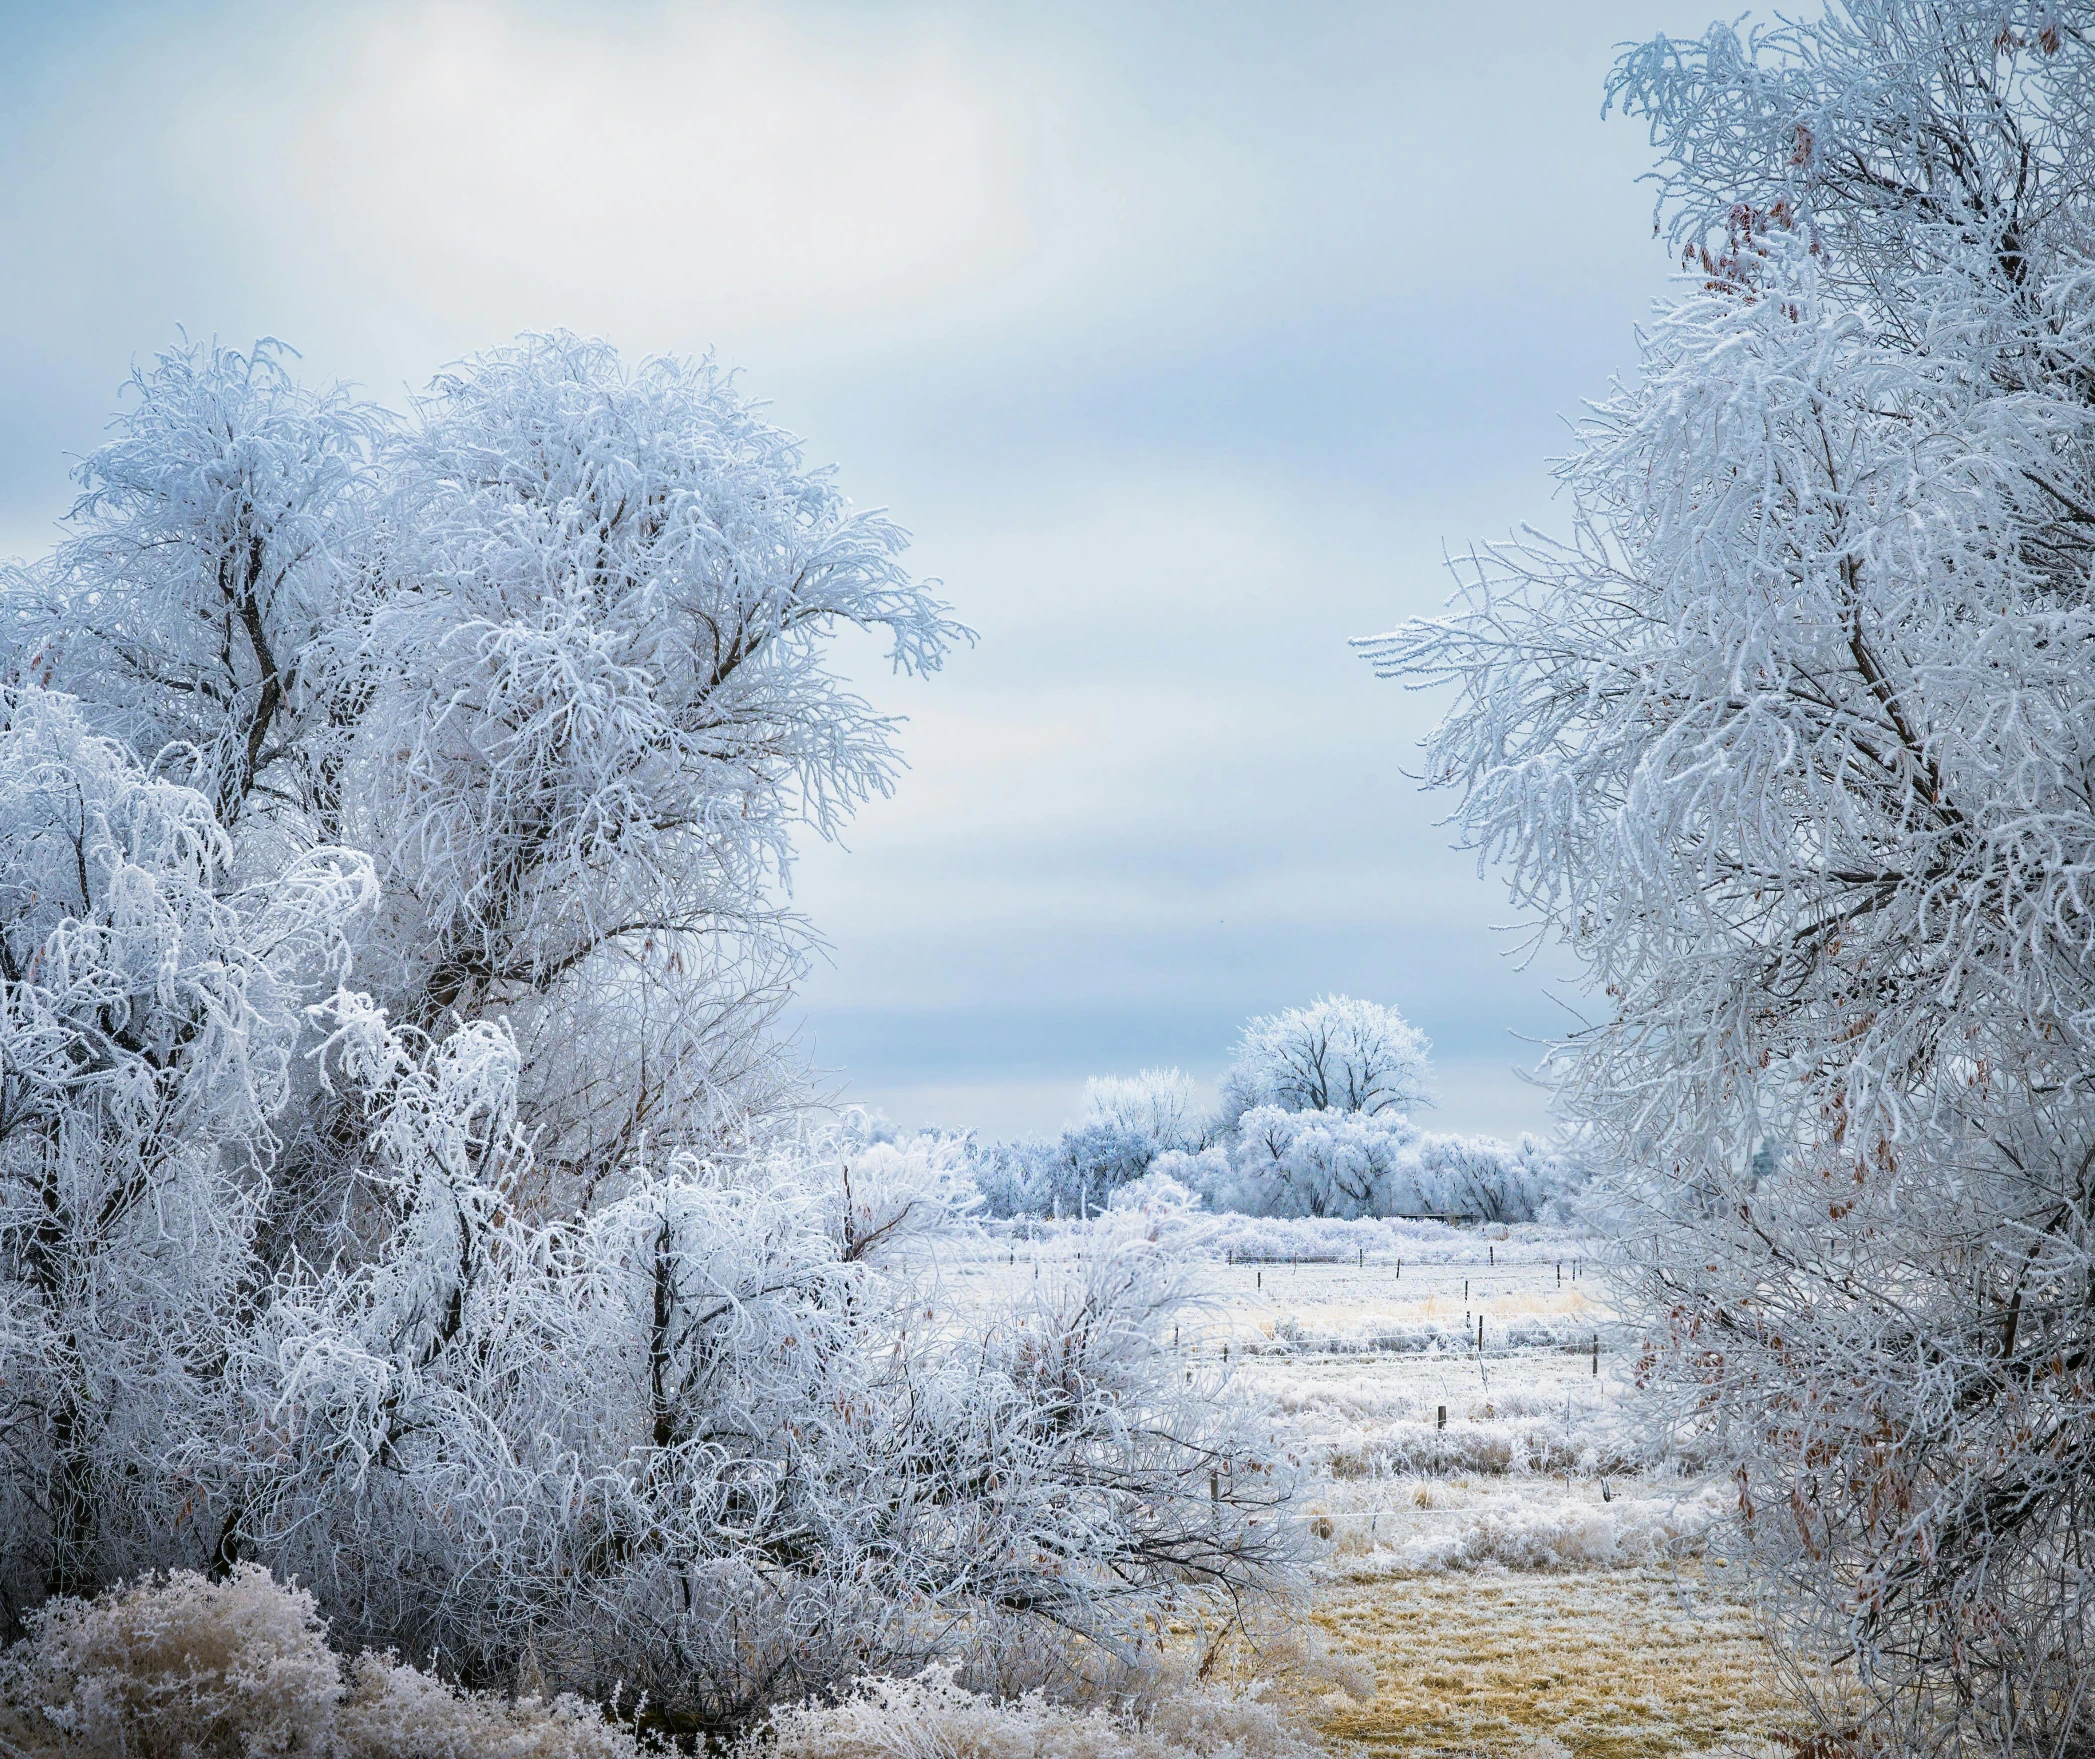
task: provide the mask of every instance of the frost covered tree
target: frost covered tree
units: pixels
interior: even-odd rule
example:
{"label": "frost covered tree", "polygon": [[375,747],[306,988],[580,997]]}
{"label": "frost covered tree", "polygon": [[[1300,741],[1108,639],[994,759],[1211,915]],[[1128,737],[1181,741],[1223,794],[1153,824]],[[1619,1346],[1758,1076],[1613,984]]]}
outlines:
{"label": "frost covered tree", "polygon": [[[491,352],[440,378],[385,461],[388,485],[376,607],[334,686],[368,695],[371,733],[352,760],[351,838],[374,852],[387,900],[387,929],[365,961],[373,991],[406,1020],[506,1016],[524,1053],[523,1114],[538,1136],[542,1170],[583,1186],[644,1136],[666,1150],[738,1110],[767,1110],[790,1071],[768,1054],[765,1029],[799,970],[808,935],[780,899],[796,826],[830,835],[895,773],[894,724],[841,684],[829,654],[841,626],[879,634],[897,670],[934,671],[962,630],[896,560],[905,538],[887,518],[857,510],[711,366],[654,358],[632,371],[605,344],[552,335]],[[596,1053],[579,1063],[567,1051],[579,1038]]]}
{"label": "frost covered tree", "polygon": [[895,772],[894,725],[844,687],[829,655],[844,627],[884,636],[896,667],[931,671],[963,630],[897,562],[901,532],[844,499],[711,368],[658,359],[628,370],[606,346],[550,335],[467,361],[402,420],[293,385],[280,350],[175,349],[137,377],[135,405],[83,468],[77,537],[5,579],[0,765],[0,1636],[43,1600],[170,1567],[295,1573],[342,1635],[435,1658],[455,1680],[645,1694],[665,1732],[719,1732],[868,1671],[1083,1642],[1128,1653],[1174,1611],[1236,1603],[1291,1579],[1290,1462],[1271,1434],[1169,1348],[1180,1273],[1133,1222],[989,1323],[945,1302],[938,1245],[973,1201],[962,1143],[813,1125],[768,1022],[808,943],[782,898],[796,830],[830,834]]}
{"label": "frost covered tree", "polygon": [[1093,1077],[1086,1082],[1083,1115],[1054,1141],[1028,1140],[969,1151],[973,1175],[993,1214],[1006,1215],[1086,1217],[1105,1207],[1116,1190],[1142,1177],[1161,1154],[1197,1153],[1210,1146],[1217,1129],[1191,1077],[1176,1068],[1146,1069],[1134,1076]]}
{"label": "frost covered tree", "polygon": [[101,729],[120,737],[151,766],[204,792],[224,828],[233,829],[258,789],[270,803],[326,817],[328,744],[312,719],[321,700],[305,674],[316,645],[354,616],[356,559],[370,515],[370,452],[391,424],[338,389],[314,394],[292,381],[282,345],[264,340],[246,355],[216,346],[182,345],[133,374],[116,436],[87,456],[76,473],[83,492],[71,513],[75,532],[41,565],[11,570],[6,582],[11,668],[19,678],[80,697]]}
{"label": "frost covered tree", "polygon": [[439,1655],[452,1675],[487,1685],[511,1678],[527,1651],[547,1680],[598,1695],[643,1688],[668,1729],[731,1728],[778,1701],[957,1654],[1005,1625],[1044,1628],[1126,1649],[1164,1608],[1261,1592],[1289,1579],[1294,1540],[1277,1519],[1293,1470],[1269,1433],[1215,1381],[1190,1381],[1168,1338],[1184,1274],[1129,1223],[986,1325],[944,1308],[923,1249],[963,1192],[952,1145],[800,1144],[732,1173],[684,1160],[633,1186],[578,1227],[521,1223],[500,1192],[516,1171],[503,1095],[517,1065],[498,1034],[432,1059],[404,1059],[371,1016],[344,1024],[343,1073],[376,1095],[397,1153],[399,1223],[386,1254],[361,1267],[300,1275],[284,1285],[234,1370],[261,1436],[240,1494],[240,1538],[316,1584],[345,1630]]}
{"label": "frost covered tree", "polygon": [[1565,1099],[1624,1173],[1629,1291],[1654,1330],[1684,1421],[1706,1422],[1737,1463],[1743,1540],[1804,1641],[1851,1657],[1883,1740],[1906,1751],[2069,1752],[2095,1738],[2087,1532],[2095,1517],[2095,918],[2095,618],[2088,575],[2095,537],[2095,10],[2085,5],[1846,0],[1809,22],[1643,45],[1618,63],[1612,96],[1652,124],[1662,211],[1695,280],[1644,336],[1640,377],[1596,410],[1560,471],[1573,513],[1568,541],[1527,540],[1475,557],[1459,611],[1368,644],[1386,671],[1454,683],[1459,702],[1429,746],[1432,778],[1458,792],[1466,837],[1584,962],[1607,1009],[1557,1054]]}
{"label": "frost covered tree", "polygon": [[230,846],[206,794],[148,774],[132,754],[88,728],[70,699],[31,688],[0,694],[0,1439],[0,1619],[12,1626],[26,1598],[98,1585],[174,1555],[209,1562],[215,1545],[188,1456],[223,1427],[223,1366],[254,1299],[251,1252],[305,1025],[304,1003],[347,963],[346,929],[373,894],[369,863],[339,851],[300,858],[258,889],[229,886]]}
{"label": "frost covered tree", "polygon": [[[1230,1208],[1267,1215],[1357,1218],[1400,1213],[1399,1184],[1406,1157],[1419,1133],[1399,1114],[1377,1114],[1359,1111],[1293,1110],[1264,1104],[1242,1114],[1230,1146]],[[1424,1209],[1414,1196],[1412,1213]]]}
{"label": "frost covered tree", "polygon": [[1093,1077],[1085,1083],[1086,1123],[1105,1124],[1142,1138],[1153,1145],[1153,1154],[1171,1151],[1198,1153],[1209,1145],[1216,1128],[1192,1078],[1176,1067],[1144,1069],[1134,1076]]}
{"label": "frost covered tree", "polygon": [[1224,1167],[1201,1173],[1201,1161],[1162,1160],[1159,1171],[1189,1174],[1218,1207],[1264,1215],[1350,1218],[1404,1216],[1512,1222],[1536,1220],[1553,1200],[1568,1196],[1580,1183],[1580,1168],[1562,1152],[1531,1136],[1512,1144],[1492,1138],[1420,1131],[1399,1113],[1292,1111],[1265,1105],[1242,1115]]}
{"label": "frost covered tree", "polygon": [[994,1215],[1073,1217],[1152,1202],[1137,1186],[1184,1194],[1218,1210],[1286,1217],[1444,1216],[1500,1221],[1532,1220],[1583,1182],[1583,1167],[1551,1145],[1526,1136],[1517,1143],[1420,1131],[1407,1114],[1429,1091],[1425,1041],[1390,1008],[1337,997],[1248,1024],[1225,1082],[1223,1115],[1206,1115],[1193,1080],[1175,1068],[1093,1079],[1086,1086],[1086,1116],[1052,1143],[1032,1141],[964,1149],[971,1177]]}
{"label": "frost covered tree", "polygon": [[[346,842],[374,859],[384,900],[356,940],[356,981],[402,1021],[432,1032],[451,1019],[507,1018],[524,1057],[519,1102],[549,1201],[582,1201],[641,1142],[714,1140],[788,1095],[798,1072],[769,1028],[807,952],[807,929],[780,900],[795,827],[830,835],[895,773],[894,724],[841,684],[828,655],[842,626],[882,634],[897,669],[934,671],[963,629],[896,561],[904,537],[888,519],[857,510],[710,365],[655,358],[629,370],[608,346],[562,334],[522,339],[443,374],[407,421],[291,382],[282,348],[177,347],[137,374],[114,438],[83,461],[74,535],[43,563],[8,573],[8,671],[77,696],[148,764],[202,788],[259,873],[298,850]],[[306,1131],[308,1167],[285,1193],[339,1176],[345,1124]],[[267,805],[266,830],[244,829],[251,799]]]}
{"label": "frost covered tree", "polygon": [[1407,1114],[1429,1102],[1427,1041],[1393,1008],[1334,994],[1306,1006],[1252,1019],[1246,1025],[1223,1083],[1223,1124],[1230,1129],[1253,1106],[1274,1106],[1286,1111],[1328,1111]]}

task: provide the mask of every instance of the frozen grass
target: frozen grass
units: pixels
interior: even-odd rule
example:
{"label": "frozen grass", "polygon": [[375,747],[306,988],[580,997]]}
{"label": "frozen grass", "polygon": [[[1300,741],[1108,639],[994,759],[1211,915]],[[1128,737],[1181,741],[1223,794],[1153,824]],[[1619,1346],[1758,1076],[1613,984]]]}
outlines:
{"label": "frozen grass", "polygon": [[1224,1215],[1209,1218],[1197,1237],[1200,1250],[1210,1256],[1240,1263],[1328,1262],[1349,1264],[1364,1255],[1371,1263],[1400,1258],[1412,1263],[1461,1262],[1486,1256],[1486,1246],[1503,1246],[1515,1254],[1542,1243],[1561,1243],[1566,1237],[1564,1230],[1543,1224],[1503,1224],[1481,1229],[1421,1220],[1339,1220],[1315,1218],[1285,1219]]}
{"label": "frozen grass", "polygon": [[[1329,1712],[1347,1693],[1315,1689],[1344,1683],[1365,1701],[1373,1685],[1358,1667],[1334,1667],[1304,1654],[1299,1642],[1219,1668],[1215,1653],[1190,1648],[1152,1677],[1130,1702],[1112,1705],[1059,1703],[1036,1691],[1003,1703],[963,1690],[948,1671],[935,1670],[910,1681],[871,1680],[839,1704],[787,1710],[738,1751],[737,1759],[1318,1759],[1324,1750],[1310,1717]],[[1264,1660],[1267,1668],[1244,1673],[1245,1660]]]}
{"label": "frozen grass", "polygon": [[1331,1582],[1320,1597],[1316,1621],[1338,1642],[1376,1659],[1379,1689],[1372,1702],[1331,1713],[1325,1731],[1370,1753],[1414,1756],[1575,1755],[1577,1759],[1650,1759],[1700,1753],[1789,1753],[1770,1743],[1801,1728],[1744,1609],[1720,1593],[1706,1592],[1695,1572],[1610,1568],[1570,1576],[1416,1577],[1398,1585],[1377,1579]]}
{"label": "frozen grass", "polygon": [[[1238,1386],[1269,1400],[1313,1474],[1302,1513],[1324,1545],[1312,1617],[1336,1647],[1372,1666],[1380,1685],[1367,1703],[1330,1703],[1320,1717],[1333,1740],[1391,1754],[1627,1759],[1708,1753],[1790,1755],[1779,1739],[1805,1730],[1709,1531],[1726,1498],[1696,1462],[1656,1445],[1635,1418],[1630,1350],[1587,1267],[1592,1241],[1546,1228],[1451,1229],[1431,1224],[1288,1224],[1218,1229],[1202,1242],[1207,1313],[1184,1327],[1183,1346],[1205,1361],[1228,1349]],[[995,1241],[968,1273],[976,1300],[1029,1269],[1030,1256],[1083,1251],[1083,1231],[1069,1226],[1041,1238]],[[1474,1347],[1477,1315],[1485,1319],[1485,1350]]]}
{"label": "frozen grass", "polygon": [[1358,1484],[1318,1483],[1308,1517],[1330,1547],[1322,1572],[1325,1579],[1352,1581],[1478,1568],[1530,1571],[1561,1571],[1659,1565],[1673,1559],[1702,1558],[1718,1495],[1711,1486],[1673,1483],[1601,1496],[1594,1484],[1537,1479],[1487,1485],[1471,1478],[1418,1477]]}

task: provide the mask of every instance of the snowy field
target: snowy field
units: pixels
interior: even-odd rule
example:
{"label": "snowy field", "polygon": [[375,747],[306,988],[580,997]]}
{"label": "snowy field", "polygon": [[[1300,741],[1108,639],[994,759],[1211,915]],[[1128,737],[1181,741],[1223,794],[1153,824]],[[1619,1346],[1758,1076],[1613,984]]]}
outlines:
{"label": "snowy field", "polygon": [[[1579,1754],[1580,1759],[1787,1750],[1772,1743],[1800,1729],[1752,1620],[1704,1532],[1724,1492],[1698,1466],[1656,1450],[1634,1422],[1630,1354],[1588,1269],[1591,1241],[1553,1228],[1259,1222],[1189,1236],[1202,1303],[1181,1330],[1189,1359],[1213,1368],[1226,1351],[1237,1386],[1270,1404],[1312,1475],[1302,1514],[1319,1541],[1312,1616],[1328,1644],[1373,1665],[1378,1689],[1367,1703],[1332,1695],[1324,1717],[1328,1735],[1386,1754]],[[958,1300],[989,1303],[1060,1256],[1085,1250],[1085,1228],[1015,1226],[951,1268]]]}

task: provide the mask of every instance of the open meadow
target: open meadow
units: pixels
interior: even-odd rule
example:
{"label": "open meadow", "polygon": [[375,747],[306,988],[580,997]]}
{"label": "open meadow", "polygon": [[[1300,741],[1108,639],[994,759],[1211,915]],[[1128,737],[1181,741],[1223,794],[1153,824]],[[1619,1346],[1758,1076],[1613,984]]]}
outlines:
{"label": "open meadow", "polygon": [[[1725,1557],[1705,1537],[1726,1488],[1639,1431],[1633,1406],[1632,1361],[1589,1263],[1591,1239],[1543,1226],[1460,1228],[1421,1223],[1251,1224],[1230,1217],[1187,1239],[1200,1254],[1198,1318],[1181,1328],[1188,1363],[1212,1370],[1226,1352],[1234,1385],[1271,1406],[1310,1475],[1300,1514],[1318,1540],[1311,1616],[1325,1647],[1372,1666],[1376,1689],[1364,1702],[1333,1691],[1319,1717],[1327,1737],[1376,1753],[1433,1755],[1572,1754],[1589,1759],[1653,1759],[1674,1754],[1781,1752],[1806,1733]],[[1085,1249],[1085,1229],[1017,1226],[979,1259],[952,1267],[973,1298]]]}

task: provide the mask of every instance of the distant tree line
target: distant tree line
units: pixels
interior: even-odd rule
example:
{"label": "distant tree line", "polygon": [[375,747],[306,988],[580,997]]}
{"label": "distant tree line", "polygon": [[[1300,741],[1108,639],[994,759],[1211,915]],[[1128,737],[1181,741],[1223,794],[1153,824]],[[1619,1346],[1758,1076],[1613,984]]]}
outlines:
{"label": "distant tree line", "polygon": [[1249,1021],[1221,1084],[1220,1104],[1204,1103],[1192,1078],[1172,1067],[1090,1081],[1084,1117],[1055,1139],[992,1144],[973,1151],[973,1176],[993,1215],[1079,1217],[1097,1212],[1137,1181],[1170,1181],[1210,1208],[1256,1215],[1352,1218],[1409,1215],[1492,1221],[1531,1221],[1577,1188],[1578,1163],[1560,1148],[1528,1136],[1514,1142],[1422,1130],[1412,1114],[1430,1104],[1428,1044],[1393,1008],[1343,995]]}

